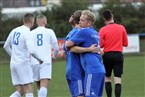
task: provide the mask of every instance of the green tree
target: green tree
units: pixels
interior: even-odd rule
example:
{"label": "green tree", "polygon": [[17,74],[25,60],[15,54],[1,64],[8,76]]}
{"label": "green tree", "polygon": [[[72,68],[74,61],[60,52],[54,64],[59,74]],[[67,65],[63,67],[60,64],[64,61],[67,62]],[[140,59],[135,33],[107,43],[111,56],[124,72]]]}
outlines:
{"label": "green tree", "polygon": [[2,26],[2,16],[1,7],[0,9],[0,42],[2,39],[2,28],[1,30]]}
{"label": "green tree", "polygon": [[71,29],[71,27],[68,21],[70,17],[74,12],[74,11],[79,10],[81,10],[88,9],[88,5],[89,5],[87,1],[87,0],[80,1],[78,0],[62,0],[61,4],[59,5],[54,5],[51,10],[49,9],[45,12],[42,13],[45,14],[47,16],[48,20],[48,27],[52,28],[56,33],[57,37],[65,37],[67,34]]}
{"label": "green tree", "polygon": [[18,26],[22,25],[22,20],[19,19],[21,18],[14,17],[13,18],[9,18],[4,20],[2,18],[1,21],[0,27],[1,25],[0,32],[0,39],[4,41],[5,41],[7,37],[11,31],[13,29]]}
{"label": "green tree", "polygon": [[115,22],[116,22],[120,24],[123,24],[125,27],[128,33],[128,34],[137,33],[141,33],[145,32],[145,20],[143,19],[145,16],[145,5],[143,2],[141,5],[137,5],[130,3],[125,3],[125,4],[117,2],[110,2],[112,3],[108,3],[104,4],[103,9],[102,7],[99,11],[99,16],[98,21],[96,25],[98,25],[98,29],[100,29],[103,25],[104,27],[104,22],[102,17],[102,13],[104,9],[111,9],[112,13],[113,11]]}
{"label": "green tree", "polygon": [[[97,17],[97,20],[94,27],[99,31],[99,30],[103,25],[104,27],[104,22],[102,17],[102,13],[104,9],[111,9],[114,15],[115,21],[116,22],[120,24],[123,24],[127,30],[128,33],[144,33],[145,31],[145,18],[144,20],[145,14],[145,3],[141,3],[140,5],[136,5],[129,3],[124,4],[119,2],[119,0],[118,1],[114,0],[111,0],[108,4],[108,2],[103,4],[103,8],[102,8],[98,11],[99,15],[99,17]],[[60,37],[65,37],[71,29],[71,27],[68,21],[73,12],[77,10],[84,10],[88,9],[88,6],[90,6],[88,0],[81,0],[83,1],[77,0],[62,0],[61,4],[59,5],[55,5],[51,8],[53,9],[48,9],[45,11],[41,13],[45,15],[46,15],[48,20],[48,27],[52,28],[56,33],[57,37],[62,38]],[[22,25],[22,19],[17,17],[7,18],[1,12],[1,8],[0,10],[0,40],[6,40],[6,38],[12,29],[18,26]],[[37,26],[35,23],[34,28]]]}

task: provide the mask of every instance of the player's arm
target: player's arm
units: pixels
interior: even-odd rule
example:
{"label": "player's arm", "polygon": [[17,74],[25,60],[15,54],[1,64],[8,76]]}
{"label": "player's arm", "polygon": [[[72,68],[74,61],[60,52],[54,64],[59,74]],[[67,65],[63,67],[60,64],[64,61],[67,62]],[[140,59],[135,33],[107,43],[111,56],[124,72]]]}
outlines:
{"label": "player's arm", "polygon": [[56,59],[57,57],[57,55],[59,50],[58,43],[56,42],[54,43],[52,43],[53,49],[54,47],[54,51],[53,58]]}
{"label": "player's arm", "polygon": [[77,34],[73,35],[74,36],[70,38],[65,44],[66,44],[66,48],[69,49],[74,46],[76,45],[80,45],[81,43],[85,41],[84,35],[83,31],[80,30]]}
{"label": "player's arm", "polygon": [[11,50],[12,52],[11,45],[11,40],[10,35],[9,35],[3,47],[10,57],[11,55]]}
{"label": "player's arm", "polygon": [[54,31],[51,29],[51,42],[52,46],[54,49],[54,53],[52,59],[52,60],[57,58],[57,56],[59,49],[57,38]]}
{"label": "player's arm", "polygon": [[128,38],[127,33],[125,28],[123,27],[124,32],[123,35],[123,46],[127,47],[128,45]]}
{"label": "player's arm", "polygon": [[96,44],[92,44],[91,46],[86,48],[82,47],[76,46],[71,47],[70,50],[71,52],[80,53],[90,52],[94,53],[98,53],[99,49],[99,48],[96,47]]}
{"label": "player's arm", "polygon": [[69,49],[75,45],[75,43],[70,40],[68,40],[65,44],[66,48]]}
{"label": "player's arm", "polygon": [[62,55],[61,57],[65,59],[66,59],[66,55],[67,49],[65,45],[66,45],[66,41],[65,41],[62,47],[62,53],[61,51]]}
{"label": "player's arm", "polygon": [[30,37],[26,37],[26,45],[28,49],[28,52],[36,59],[41,63],[42,63],[42,61],[39,57],[39,56],[35,54],[34,48],[33,45],[34,45],[32,40],[31,39],[31,35],[28,36]]}
{"label": "player's arm", "polygon": [[[42,60],[37,56],[39,55],[36,55],[33,49],[34,49],[30,43],[27,43],[28,52],[36,59],[41,63],[42,63]],[[29,45],[29,46],[28,47],[28,45]]]}
{"label": "player's arm", "polygon": [[100,41],[100,47],[103,48],[104,46],[104,35],[102,29],[99,31]]}

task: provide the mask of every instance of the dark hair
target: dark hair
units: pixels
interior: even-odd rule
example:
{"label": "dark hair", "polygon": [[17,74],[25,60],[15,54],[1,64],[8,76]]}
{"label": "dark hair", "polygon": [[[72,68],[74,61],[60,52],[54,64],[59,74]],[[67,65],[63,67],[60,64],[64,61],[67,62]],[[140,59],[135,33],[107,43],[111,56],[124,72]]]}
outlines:
{"label": "dark hair", "polygon": [[31,22],[32,19],[34,19],[34,15],[31,13],[26,13],[23,18],[24,23],[27,23]]}
{"label": "dark hair", "polygon": [[78,10],[74,12],[73,17],[76,24],[79,24],[81,13],[82,15],[82,10]]}
{"label": "dark hair", "polygon": [[113,15],[111,11],[112,10],[107,9],[103,11],[103,16],[108,22],[113,16]]}

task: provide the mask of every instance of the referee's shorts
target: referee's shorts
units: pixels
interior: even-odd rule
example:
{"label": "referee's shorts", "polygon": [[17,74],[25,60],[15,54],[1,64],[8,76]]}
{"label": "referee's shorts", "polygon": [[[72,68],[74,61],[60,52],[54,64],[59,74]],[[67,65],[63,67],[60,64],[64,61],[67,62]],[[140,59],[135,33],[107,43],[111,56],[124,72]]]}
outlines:
{"label": "referee's shorts", "polygon": [[109,52],[105,52],[103,56],[103,62],[105,66],[106,73],[106,77],[110,77],[112,72],[113,69],[114,76],[117,77],[121,77],[121,76],[123,73],[123,66],[124,58],[122,53],[120,52],[113,51]]}

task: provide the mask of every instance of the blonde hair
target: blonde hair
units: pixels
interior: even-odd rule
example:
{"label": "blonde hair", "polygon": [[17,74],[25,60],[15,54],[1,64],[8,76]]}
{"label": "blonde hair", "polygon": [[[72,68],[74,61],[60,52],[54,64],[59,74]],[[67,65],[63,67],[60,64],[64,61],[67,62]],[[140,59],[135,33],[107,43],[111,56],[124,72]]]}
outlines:
{"label": "blonde hair", "polygon": [[45,15],[39,15],[36,17],[36,21],[40,21],[47,18],[46,17]]}
{"label": "blonde hair", "polygon": [[86,15],[87,16],[87,20],[92,22],[94,24],[96,20],[96,17],[94,13],[89,10],[84,10],[82,13],[82,15]]}

